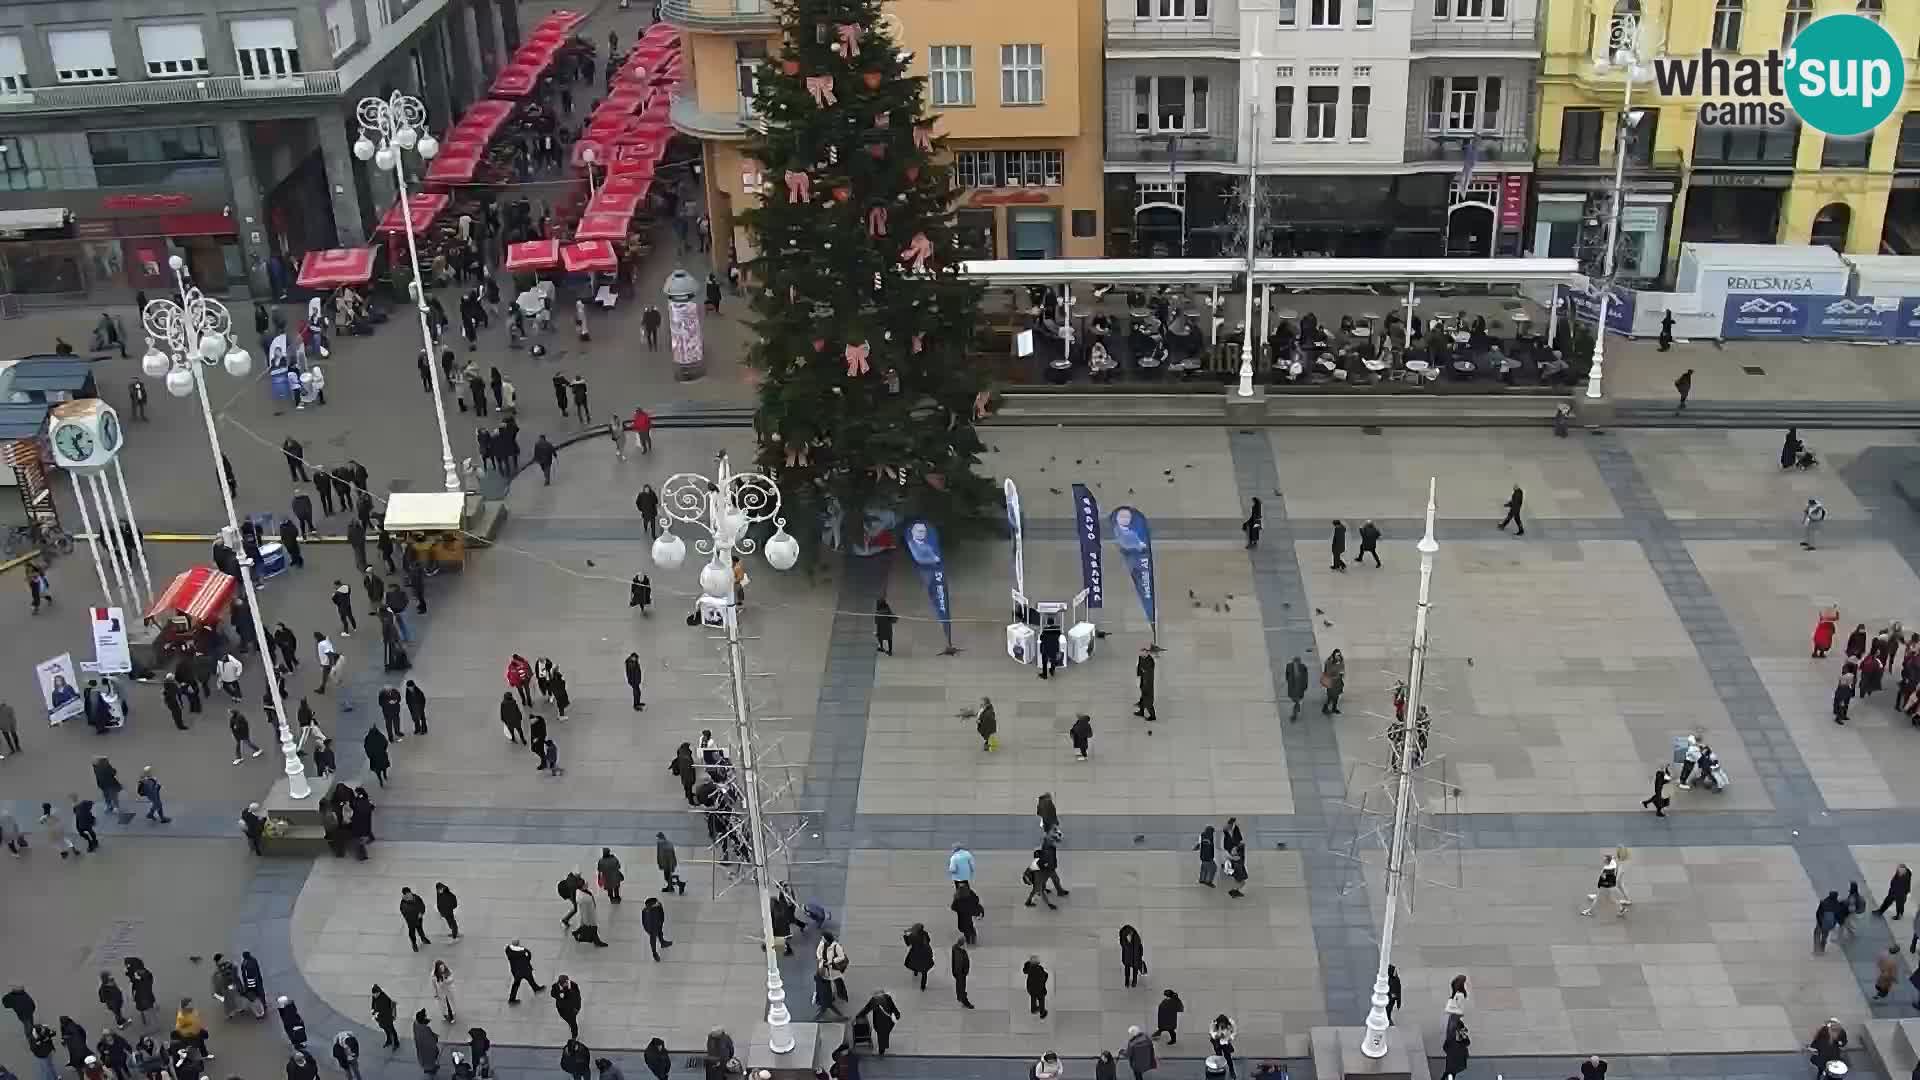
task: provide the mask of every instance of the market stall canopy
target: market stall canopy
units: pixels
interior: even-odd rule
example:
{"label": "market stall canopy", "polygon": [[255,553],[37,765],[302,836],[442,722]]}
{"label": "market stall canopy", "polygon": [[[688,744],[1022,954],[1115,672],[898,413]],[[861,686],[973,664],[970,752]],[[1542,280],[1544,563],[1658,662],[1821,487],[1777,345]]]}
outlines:
{"label": "market stall canopy", "polygon": [[373,248],[356,247],[309,252],[302,262],[297,284],[302,288],[315,289],[328,289],[365,283],[371,278],[375,253]]}
{"label": "market stall canopy", "polygon": [[669,23],[663,21],[651,24],[641,38],[642,44],[666,41],[678,41],[678,34],[674,27]]}
{"label": "market stall canopy", "polygon": [[558,29],[564,32],[570,32],[589,18],[585,13],[564,9],[557,9],[541,19],[536,25],[534,32],[538,33],[551,29]]}
{"label": "market stall canopy", "polygon": [[482,142],[490,142],[511,115],[515,107],[511,102],[497,99],[485,99],[470,106],[460,120],[448,134],[448,141],[464,138],[477,138]]}
{"label": "market stall canopy", "polygon": [[169,618],[177,611],[182,611],[196,623],[216,621],[223,615],[234,594],[236,583],[234,578],[207,566],[195,566],[177,575],[145,613],[146,619],[161,620]]}
{"label": "market stall canopy", "polygon": [[562,265],[569,272],[585,272],[589,271],[612,272],[618,268],[618,261],[611,243],[606,240],[585,240],[566,245],[561,250]]}
{"label": "market stall canopy", "polygon": [[465,502],[465,494],[458,492],[395,492],[389,494],[383,520],[388,532],[413,531],[456,530],[461,528]]}
{"label": "market stall canopy", "polygon": [[619,174],[625,166],[644,162],[650,167],[659,160],[665,145],[665,143],[639,143],[631,145],[615,145],[607,148],[607,153],[612,165],[612,171]]}
{"label": "market stall canopy", "polygon": [[590,210],[581,216],[574,232],[575,240],[620,240],[625,238],[632,217],[631,213],[605,212],[594,212]]}
{"label": "market stall canopy", "polygon": [[618,158],[607,167],[611,179],[618,179],[627,177],[652,178],[656,168],[656,160],[650,156]]}
{"label": "market stall canopy", "polygon": [[544,67],[535,67],[516,63],[503,68],[496,77],[489,91],[494,97],[514,99],[524,98],[530,95]]}
{"label": "market stall canopy", "polygon": [[642,108],[646,105],[649,95],[646,88],[622,83],[618,88],[609,93],[596,109],[595,114],[596,118],[604,113],[619,114],[629,114]]}
{"label": "market stall canopy", "polygon": [[558,239],[530,241],[508,245],[504,269],[512,272],[555,268],[560,264],[560,244]]}
{"label": "market stall canopy", "polygon": [[632,120],[630,115],[619,113],[603,113],[597,110],[593,120],[584,131],[583,138],[598,142],[609,141],[621,133]]}
{"label": "market stall canopy", "polygon": [[612,176],[599,188],[598,195],[602,198],[621,196],[629,196],[644,197],[650,189],[652,177],[629,173],[622,173]]}
{"label": "market stall canopy", "polygon": [[645,195],[645,190],[638,193],[611,193],[603,191],[588,203],[585,208],[584,214],[616,214],[625,219],[630,219],[642,205]]}
{"label": "market stall canopy", "polygon": [[58,402],[97,395],[91,360],[86,357],[55,354],[41,354],[21,358],[0,366],[0,388],[4,388],[7,400],[13,403],[37,403]]}
{"label": "market stall canopy", "polygon": [[603,142],[583,137],[574,143],[571,153],[572,164],[576,167],[585,167],[587,152],[592,151],[596,165],[604,165],[608,162],[609,151],[607,145]]}
{"label": "market stall canopy", "polygon": [[35,440],[45,426],[51,405],[44,403],[0,403],[0,445],[11,442]]}
{"label": "market stall canopy", "polygon": [[[409,196],[407,201],[412,221],[412,230],[416,236],[426,229],[450,205],[450,196],[443,193],[419,192]],[[382,217],[377,228],[378,232],[402,232],[407,228],[400,203],[396,202]]]}
{"label": "market stall canopy", "polygon": [[485,153],[484,148],[468,144],[454,150],[443,150],[429,165],[424,175],[428,182],[458,184],[471,182]]}

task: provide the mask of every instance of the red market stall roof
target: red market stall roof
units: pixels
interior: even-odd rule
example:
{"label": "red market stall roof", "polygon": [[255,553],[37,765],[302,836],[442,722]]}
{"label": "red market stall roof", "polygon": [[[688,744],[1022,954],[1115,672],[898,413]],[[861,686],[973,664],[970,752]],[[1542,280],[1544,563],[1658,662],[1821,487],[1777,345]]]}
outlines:
{"label": "red market stall roof", "polygon": [[612,176],[599,188],[598,195],[602,197],[631,195],[643,198],[650,191],[651,177],[631,172],[623,172]]}
{"label": "red market stall roof", "polygon": [[581,216],[574,232],[575,240],[621,240],[626,236],[632,213],[601,213],[590,210]]}
{"label": "red market stall roof", "polygon": [[484,147],[471,144],[463,144],[456,149],[442,150],[429,165],[424,175],[427,181],[439,183],[467,183],[472,181],[480,161],[485,155]]}
{"label": "red market stall roof", "polygon": [[513,112],[514,106],[511,102],[494,99],[486,99],[477,102],[468,108],[460,120],[448,134],[448,141],[464,138],[476,138],[483,143],[490,141]]}
{"label": "red market stall roof", "polygon": [[606,149],[611,165],[610,171],[616,174],[622,172],[624,166],[643,162],[650,166],[660,158],[665,146],[664,141],[659,143],[643,143],[612,146]]}
{"label": "red market stall roof", "polygon": [[521,64],[516,62],[505,67],[499,72],[490,88],[490,92],[494,97],[514,99],[524,98],[530,95],[544,67]]}
{"label": "red market stall roof", "polygon": [[371,248],[345,248],[309,252],[302,262],[297,284],[302,288],[325,289],[365,283],[371,276],[375,251]]}
{"label": "red market stall roof", "polygon": [[511,272],[527,270],[550,269],[560,264],[560,242],[556,239],[530,241],[508,245],[504,267]]}
{"label": "red market stall roof", "polygon": [[631,159],[617,160],[607,167],[610,179],[617,179],[627,177],[650,178],[655,174],[656,161],[649,157]]}
{"label": "red market stall roof", "polygon": [[[413,231],[416,235],[425,229],[446,209],[450,202],[450,196],[442,193],[418,192],[409,196],[408,202],[412,220]],[[400,204],[396,202],[383,216],[377,228],[378,232],[400,232],[404,230],[405,224]]]}
{"label": "red market stall roof", "polygon": [[648,146],[656,148],[655,157],[662,151],[671,133],[671,126],[667,121],[643,118],[632,122],[617,136],[612,139],[613,146]]}
{"label": "red market stall roof", "polygon": [[558,29],[564,33],[572,30],[587,19],[587,14],[566,9],[557,9],[537,22],[534,30],[535,34],[552,29]]}
{"label": "red market stall roof", "polygon": [[561,249],[562,266],[569,272],[580,272],[593,271],[610,272],[618,269],[618,261],[611,243],[606,240],[590,240],[569,244]]}
{"label": "red market stall roof", "polygon": [[677,32],[671,24],[664,22],[657,22],[650,25],[642,37],[643,44],[664,41],[678,41]]}
{"label": "red market stall roof", "polygon": [[645,106],[650,96],[646,88],[622,83],[618,88],[609,93],[596,109],[595,117],[608,112],[623,114],[637,111]]}
{"label": "red market stall roof", "polygon": [[173,616],[176,610],[183,611],[196,623],[216,622],[223,616],[236,588],[235,579],[210,567],[197,565],[177,575],[145,613],[145,618],[162,621]]}
{"label": "red market stall roof", "polygon": [[624,218],[631,218],[641,205],[646,193],[616,192],[611,193],[603,191],[587,204],[584,211],[585,214],[616,214]]}
{"label": "red market stall roof", "polygon": [[625,130],[632,117],[621,113],[607,113],[601,110],[596,110],[595,117],[585,130],[582,137],[590,141],[602,142],[610,140]]}
{"label": "red market stall roof", "polygon": [[571,154],[571,162],[576,167],[584,167],[586,163],[585,157],[587,150],[593,150],[596,165],[605,165],[608,159],[608,148],[604,143],[597,140],[582,138],[574,143]]}

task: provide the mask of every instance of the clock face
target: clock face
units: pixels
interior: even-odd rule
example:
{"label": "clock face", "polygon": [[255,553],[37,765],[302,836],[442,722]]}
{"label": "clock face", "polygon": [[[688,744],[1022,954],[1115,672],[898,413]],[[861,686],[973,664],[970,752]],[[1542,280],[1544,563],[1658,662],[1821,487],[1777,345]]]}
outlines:
{"label": "clock face", "polygon": [[102,414],[99,430],[99,438],[102,449],[110,454],[120,447],[122,440],[122,434],[117,416],[111,412]]}
{"label": "clock face", "polygon": [[68,424],[60,427],[53,436],[53,445],[67,460],[75,462],[84,462],[92,455],[95,445],[93,436],[82,426],[75,424]]}

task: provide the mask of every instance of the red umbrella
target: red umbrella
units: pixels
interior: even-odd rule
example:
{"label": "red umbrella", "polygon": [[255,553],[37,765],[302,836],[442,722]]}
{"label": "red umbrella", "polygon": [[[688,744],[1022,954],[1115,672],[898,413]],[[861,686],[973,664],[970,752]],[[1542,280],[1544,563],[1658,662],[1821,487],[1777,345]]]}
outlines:
{"label": "red umbrella", "polygon": [[[416,235],[425,230],[450,203],[450,196],[442,193],[418,192],[409,196],[407,201],[411,214],[413,230]],[[396,202],[383,216],[377,228],[381,232],[401,232],[405,227],[400,204]]]}
{"label": "red umbrella", "polygon": [[560,244],[558,239],[530,241],[508,245],[504,269],[514,272],[525,270],[552,269],[560,264]]}
{"label": "red umbrella", "polygon": [[541,68],[515,64],[503,68],[496,77],[489,92],[496,97],[517,99],[527,97],[532,91],[541,73]]}
{"label": "red umbrella", "polygon": [[478,138],[482,143],[491,141],[515,108],[511,102],[494,99],[487,99],[476,102],[468,108],[460,120],[449,133],[449,141],[464,138]]}
{"label": "red umbrella", "polygon": [[444,150],[432,160],[425,173],[425,179],[430,182],[457,184],[470,182],[476,173],[478,165],[485,153],[485,147],[467,144],[456,150]]}
{"label": "red umbrella", "polygon": [[560,251],[563,267],[570,272],[600,271],[611,272],[618,268],[618,261],[610,241],[602,239],[598,240],[589,239],[567,245]]}
{"label": "red umbrella", "polygon": [[624,218],[631,218],[645,199],[645,192],[618,192],[610,193],[603,191],[586,205],[584,213],[588,215],[603,214],[616,214]]}
{"label": "red umbrella", "polygon": [[236,588],[236,579],[202,564],[177,575],[146,612],[147,619],[164,619],[172,617],[176,611],[184,613],[195,623],[218,622],[223,616]]}
{"label": "red umbrella", "polygon": [[299,287],[312,289],[327,289],[364,283],[371,277],[375,251],[371,248],[345,248],[309,252],[303,259],[298,280]]}
{"label": "red umbrella", "polygon": [[575,240],[622,240],[626,235],[632,213],[598,213],[589,211],[580,218],[574,232]]}

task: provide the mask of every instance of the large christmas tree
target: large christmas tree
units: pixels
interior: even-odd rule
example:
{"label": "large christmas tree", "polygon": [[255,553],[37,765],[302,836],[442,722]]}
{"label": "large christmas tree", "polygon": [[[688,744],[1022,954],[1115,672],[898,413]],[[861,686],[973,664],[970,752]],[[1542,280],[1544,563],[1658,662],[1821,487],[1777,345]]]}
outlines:
{"label": "large christmas tree", "polygon": [[761,72],[754,106],[766,129],[749,142],[746,153],[760,164],[762,204],[743,213],[756,250],[748,268],[763,286],[753,301],[760,336],[747,361],[763,374],[756,418],[761,466],[779,479],[799,521],[820,520],[833,505],[854,530],[868,509],[894,509],[904,518],[922,516],[950,532],[977,518],[992,496],[992,482],[974,472],[982,448],[973,422],[985,414],[988,380],[982,367],[968,358],[978,322],[981,288],[957,275],[960,259],[953,224],[954,191],[924,99],[924,79],[907,74],[909,60],[881,22],[880,0],[783,0],[783,45]]}

